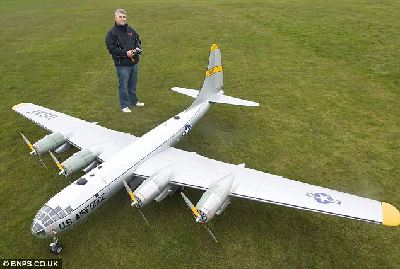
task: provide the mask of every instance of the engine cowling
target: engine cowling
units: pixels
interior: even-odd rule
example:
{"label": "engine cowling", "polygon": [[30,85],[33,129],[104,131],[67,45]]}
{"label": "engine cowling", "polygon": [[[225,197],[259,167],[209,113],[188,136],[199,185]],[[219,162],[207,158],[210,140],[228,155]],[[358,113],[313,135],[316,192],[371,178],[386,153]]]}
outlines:
{"label": "engine cowling", "polygon": [[87,173],[94,169],[99,164],[100,163],[96,160],[94,161],[86,167],[81,170],[85,173]]}
{"label": "engine cowling", "polygon": [[66,176],[73,174],[73,173],[82,169],[93,163],[96,159],[96,157],[93,153],[93,152],[88,149],[85,149],[78,152],[77,152],[70,157],[61,164],[63,169],[62,173]]}
{"label": "engine cowling", "polygon": [[168,186],[169,180],[170,182],[170,176],[167,176],[163,174],[156,174],[146,179],[134,192],[134,194],[138,201],[137,207],[142,207],[149,203],[151,201],[158,197]]}
{"label": "engine cowling", "polygon": [[60,147],[62,145],[66,143],[66,139],[65,138],[60,132],[58,132],[47,135],[32,145],[35,150],[36,154],[41,155],[44,153],[46,153],[51,150],[51,151],[56,149]]}
{"label": "engine cowling", "polygon": [[225,208],[226,208],[230,201],[229,193],[230,193],[233,183],[234,179],[234,175],[229,175],[220,179],[211,185],[208,190],[204,193],[199,201],[196,206],[196,207],[200,214],[199,218],[195,221],[207,222],[211,220],[216,214],[220,215]]}
{"label": "engine cowling", "polygon": [[72,147],[71,144],[70,144],[67,142],[63,144],[59,147],[54,150],[55,153],[60,154],[61,154],[67,151]]}

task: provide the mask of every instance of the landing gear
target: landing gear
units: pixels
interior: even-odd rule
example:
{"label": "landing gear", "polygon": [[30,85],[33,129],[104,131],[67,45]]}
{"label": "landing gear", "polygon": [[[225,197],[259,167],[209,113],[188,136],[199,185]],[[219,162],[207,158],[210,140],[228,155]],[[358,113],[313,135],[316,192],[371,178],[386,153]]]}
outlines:
{"label": "landing gear", "polygon": [[50,243],[49,247],[49,251],[54,254],[57,255],[58,255],[62,252],[63,248],[62,244],[59,242],[58,237],[57,239],[54,235],[53,240],[53,241],[54,242]]}

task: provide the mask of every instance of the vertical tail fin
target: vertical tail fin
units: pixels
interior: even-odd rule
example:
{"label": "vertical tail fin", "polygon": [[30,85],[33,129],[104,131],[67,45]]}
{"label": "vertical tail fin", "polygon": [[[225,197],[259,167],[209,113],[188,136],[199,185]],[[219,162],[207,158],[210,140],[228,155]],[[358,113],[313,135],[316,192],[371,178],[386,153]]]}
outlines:
{"label": "vertical tail fin", "polygon": [[205,89],[210,90],[214,90],[214,93],[218,93],[222,89],[223,83],[223,72],[221,58],[221,52],[219,48],[216,44],[212,44],[209,59],[208,69],[206,72],[206,77],[203,84],[202,90]]}
{"label": "vertical tail fin", "polygon": [[210,97],[222,92],[223,82],[223,72],[221,60],[221,52],[219,48],[215,43],[211,46],[209,58],[208,69],[205,74],[205,78],[201,89],[196,99],[195,103],[199,103],[204,101],[209,100]]}
{"label": "vertical tail fin", "polygon": [[222,103],[234,105],[251,106],[258,106],[259,104],[255,102],[240,99],[224,95],[223,89],[223,71],[221,59],[221,52],[217,44],[212,44],[210,51],[208,69],[205,74],[205,78],[202,87],[200,91],[197,90],[175,87],[171,89],[175,91],[192,97],[196,99],[192,105],[196,105],[206,101],[214,103]]}

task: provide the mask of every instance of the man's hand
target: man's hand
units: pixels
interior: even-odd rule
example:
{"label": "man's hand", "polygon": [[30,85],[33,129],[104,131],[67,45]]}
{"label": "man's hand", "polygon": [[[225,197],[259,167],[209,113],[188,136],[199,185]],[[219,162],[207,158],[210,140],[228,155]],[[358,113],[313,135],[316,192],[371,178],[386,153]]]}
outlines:
{"label": "man's hand", "polygon": [[131,50],[127,51],[127,57],[132,58],[135,53],[135,50]]}

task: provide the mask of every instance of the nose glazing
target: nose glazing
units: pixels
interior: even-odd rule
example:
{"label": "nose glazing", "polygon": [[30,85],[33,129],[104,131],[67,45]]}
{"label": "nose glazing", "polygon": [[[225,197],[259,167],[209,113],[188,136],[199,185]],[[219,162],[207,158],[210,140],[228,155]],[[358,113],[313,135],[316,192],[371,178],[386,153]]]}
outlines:
{"label": "nose glazing", "polygon": [[[54,210],[50,207],[46,205],[44,205],[38,212],[35,217],[32,224],[32,234],[40,238],[44,238],[48,236],[46,233],[46,228],[47,228],[58,220],[59,220],[59,217],[55,210]],[[57,209],[61,210],[61,208],[57,206]]]}
{"label": "nose glazing", "polygon": [[33,221],[31,230],[33,235],[34,235],[40,238],[45,237],[45,227],[35,218]]}

